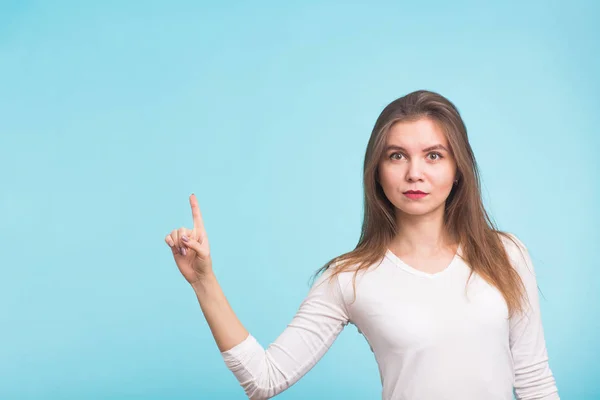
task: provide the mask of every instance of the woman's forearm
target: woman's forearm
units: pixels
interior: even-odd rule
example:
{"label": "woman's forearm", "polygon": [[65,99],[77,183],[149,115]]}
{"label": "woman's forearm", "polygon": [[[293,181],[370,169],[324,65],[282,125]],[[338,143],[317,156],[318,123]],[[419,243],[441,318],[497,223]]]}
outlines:
{"label": "woman's forearm", "polygon": [[221,352],[229,350],[246,339],[250,335],[235,314],[223,292],[221,287],[218,282],[215,275],[211,272],[197,282],[191,285],[195,292],[201,308],[213,335],[218,347]]}

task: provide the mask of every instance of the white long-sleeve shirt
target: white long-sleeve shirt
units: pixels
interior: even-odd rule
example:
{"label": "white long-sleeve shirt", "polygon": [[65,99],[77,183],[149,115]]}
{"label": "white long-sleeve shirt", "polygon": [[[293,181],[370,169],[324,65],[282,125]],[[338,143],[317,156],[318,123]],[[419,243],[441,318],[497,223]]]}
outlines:
{"label": "white long-sleeve shirt", "polygon": [[525,314],[516,313],[508,320],[508,307],[500,292],[474,273],[464,293],[470,267],[460,258],[461,246],[447,268],[436,274],[422,272],[405,263],[388,249],[382,261],[357,276],[355,302],[352,284],[353,271],[343,272],[330,284],[327,280],[332,271],[331,267],[318,277],[290,323],[277,339],[265,350],[251,334],[235,347],[221,353],[226,365],[234,373],[249,399],[265,399],[273,397],[293,385],[317,363],[348,323],[354,324],[366,339],[377,361],[382,384],[382,400],[513,400],[513,391],[518,399],[559,400],[554,377],[549,366],[540,312],[536,280],[529,253],[521,241],[517,239],[521,250],[509,240],[501,236],[512,264],[519,273],[526,289]]}

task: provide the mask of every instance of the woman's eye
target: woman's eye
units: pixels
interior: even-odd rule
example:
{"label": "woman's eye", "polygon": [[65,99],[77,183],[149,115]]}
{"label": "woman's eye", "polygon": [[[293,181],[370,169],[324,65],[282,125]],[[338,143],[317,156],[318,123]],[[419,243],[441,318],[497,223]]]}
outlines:
{"label": "woman's eye", "polygon": [[[439,153],[435,152],[427,154],[430,158],[430,160],[436,161],[444,157]],[[398,157],[405,157],[400,153],[393,153],[388,157],[391,159],[397,160],[401,158]],[[435,156],[435,158],[430,157],[432,156]]]}

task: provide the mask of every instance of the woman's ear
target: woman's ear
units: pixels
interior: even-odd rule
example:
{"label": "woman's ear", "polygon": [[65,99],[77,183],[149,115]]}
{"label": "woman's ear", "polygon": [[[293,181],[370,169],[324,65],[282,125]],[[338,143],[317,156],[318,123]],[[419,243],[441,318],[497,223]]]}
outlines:
{"label": "woman's ear", "polygon": [[460,179],[461,179],[461,175],[460,171],[457,170],[456,175],[455,173],[454,184],[457,184]]}

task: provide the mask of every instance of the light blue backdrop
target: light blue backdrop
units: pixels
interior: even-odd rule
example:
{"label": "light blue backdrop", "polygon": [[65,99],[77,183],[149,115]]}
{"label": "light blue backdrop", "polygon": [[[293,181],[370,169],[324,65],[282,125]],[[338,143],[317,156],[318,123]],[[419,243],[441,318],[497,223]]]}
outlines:
{"label": "light blue backdrop", "polygon": [[[3,1],[0,7],[0,308],[0,399],[196,399],[245,398],[234,377],[225,367],[191,288],[180,275],[163,240],[172,229],[192,225],[187,196],[194,191],[198,196],[211,242],[215,269],[229,301],[248,330],[266,347],[288,324],[308,290],[309,276],[330,258],[352,249],[358,239],[362,213],[361,169],[367,141],[376,118],[389,101],[417,89],[436,90],[457,104],[463,116],[482,172],[485,204],[500,228],[517,234],[530,249],[543,294],[542,309],[550,360],[563,399],[599,399],[600,305],[598,246],[600,170],[598,151],[600,60],[599,2],[589,1],[508,1],[484,6],[475,1],[389,2],[304,2],[294,5],[277,2],[229,2],[218,5],[193,2],[63,2]],[[318,365],[280,398],[285,399],[377,399],[381,388],[375,361],[366,341],[349,325]]]}

